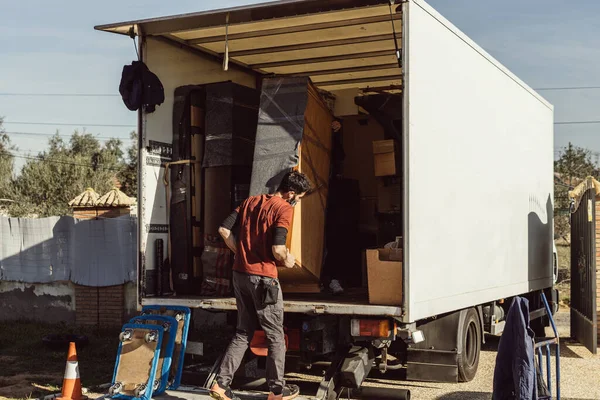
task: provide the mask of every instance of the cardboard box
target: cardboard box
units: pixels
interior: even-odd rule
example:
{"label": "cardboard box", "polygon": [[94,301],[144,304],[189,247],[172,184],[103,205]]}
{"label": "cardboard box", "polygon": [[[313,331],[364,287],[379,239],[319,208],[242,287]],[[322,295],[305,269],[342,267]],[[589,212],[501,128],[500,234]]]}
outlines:
{"label": "cardboard box", "polygon": [[402,197],[401,182],[385,182],[381,181],[378,183],[377,206],[377,211],[381,213],[397,212],[401,211]]}
{"label": "cardboard box", "polygon": [[402,249],[370,249],[366,251],[369,302],[370,304],[398,306],[402,304],[402,281],[403,277],[402,272]]}
{"label": "cardboard box", "polygon": [[373,142],[374,166],[375,176],[391,176],[396,175],[398,171],[397,164],[397,147],[394,140],[382,140]]}

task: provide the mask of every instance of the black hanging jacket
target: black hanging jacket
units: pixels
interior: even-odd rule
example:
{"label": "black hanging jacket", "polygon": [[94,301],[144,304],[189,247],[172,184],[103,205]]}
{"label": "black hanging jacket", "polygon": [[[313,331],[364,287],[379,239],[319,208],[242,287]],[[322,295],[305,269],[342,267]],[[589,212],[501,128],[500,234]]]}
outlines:
{"label": "black hanging jacket", "polygon": [[537,400],[537,391],[536,370],[534,352],[534,333],[530,327],[529,304],[528,299],[517,296],[513,300],[507,315],[505,327],[500,340],[494,373],[492,400]]}
{"label": "black hanging jacket", "polygon": [[127,65],[123,67],[122,76],[119,87],[119,91],[126,106],[130,111],[135,111],[143,106],[146,112],[151,113],[155,111],[155,106],[164,103],[164,89],[162,84],[156,75],[150,71],[146,65],[141,61],[133,61],[131,65]]}

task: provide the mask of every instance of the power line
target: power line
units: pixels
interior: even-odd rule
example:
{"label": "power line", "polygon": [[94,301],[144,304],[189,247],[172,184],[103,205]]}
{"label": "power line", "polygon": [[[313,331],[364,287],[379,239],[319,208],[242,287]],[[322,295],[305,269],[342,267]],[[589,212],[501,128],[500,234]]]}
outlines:
{"label": "power line", "polygon": [[557,122],[553,123],[556,125],[560,125],[579,124],[599,124],[600,122],[600,120],[593,120],[589,121],[567,121]]}
{"label": "power line", "polygon": [[[55,134],[44,133],[30,132],[22,132],[6,131],[3,133],[11,135],[38,136],[42,136],[49,137],[57,135]],[[115,139],[122,140],[129,140],[130,138],[119,137],[97,136],[93,135],[94,139],[105,140]],[[67,134],[58,134],[58,136],[63,137],[71,137],[71,135]]]}
{"label": "power line", "polygon": [[10,93],[0,92],[0,96],[9,96],[32,97],[120,97],[120,94],[100,93]]}
{"label": "power line", "polygon": [[533,89],[537,91],[552,90],[581,90],[596,89],[600,89],[600,86],[581,86],[577,87],[555,87],[545,88],[541,88]]}
{"label": "power line", "polygon": [[104,127],[137,127],[137,125],[115,124],[93,124],[71,123],[66,123],[44,122],[39,122],[9,121],[4,121],[4,124],[27,125],[40,125],[63,126],[81,126]]}

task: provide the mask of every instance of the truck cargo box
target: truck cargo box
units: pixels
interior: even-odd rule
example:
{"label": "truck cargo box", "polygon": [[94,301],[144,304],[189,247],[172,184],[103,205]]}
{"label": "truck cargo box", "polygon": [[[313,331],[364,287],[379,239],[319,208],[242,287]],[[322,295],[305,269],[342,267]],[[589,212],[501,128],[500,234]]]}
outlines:
{"label": "truck cargo box", "polygon": [[[285,1],[102,26],[97,29],[126,34],[133,25],[139,34],[143,60],[165,86],[165,101],[152,113],[141,113],[139,220],[140,224],[140,267],[155,269],[154,241],[167,238],[163,228],[168,223],[163,180],[164,166],[171,156],[156,150],[172,146],[173,90],[182,85],[203,85],[227,80],[267,93],[260,87],[279,77],[310,79],[317,88],[334,96],[333,117],[348,122],[345,164],[350,165],[341,177],[358,180],[359,228],[356,241],[361,252],[381,248],[388,242],[402,236],[401,272],[393,282],[402,298],[399,305],[370,304],[366,284],[352,285],[344,296],[335,298],[326,293],[286,294],[285,311],[361,315],[389,315],[408,323],[552,286],[553,108],[550,104],[422,0],[410,0],[390,7],[388,0]],[[306,278],[316,283],[324,229],[303,220],[293,230],[291,247],[299,248]],[[215,310],[235,310],[233,297],[185,295],[167,298],[142,296],[141,304],[179,304]],[[376,177],[372,144],[376,140],[394,140],[394,170]],[[297,130],[306,131],[307,113],[299,106]],[[302,141],[299,150],[301,164],[304,149],[316,150]],[[327,168],[319,166],[317,175],[324,176]],[[364,156],[352,142],[364,148]],[[304,231],[310,229],[307,246]],[[302,244],[293,242],[300,234]],[[259,161],[255,152],[253,164]]]}

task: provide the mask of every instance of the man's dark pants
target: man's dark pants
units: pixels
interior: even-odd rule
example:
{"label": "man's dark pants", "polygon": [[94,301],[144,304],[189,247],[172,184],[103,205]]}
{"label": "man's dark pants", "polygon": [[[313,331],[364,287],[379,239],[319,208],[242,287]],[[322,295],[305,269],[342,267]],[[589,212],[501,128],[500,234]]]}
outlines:
{"label": "man's dark pants", "polygon": [[266,368],[266,378],[270,389],[278,389],[284,387],[284,372],[286,348],[283,327],[283,319],[284,315],[282,294],[280,286],[277,304],[262,306],[262,283],[268,284],[272,282],[273,278],[246,274],[233,271],[233,285],[237,306],[238,313],[236,333],[225,354],[218,379],[219,384],[223,387],[229,387],[236,371],[239,367],[255,331],[260,326],[264,332],[268,342],[268,354]]}

